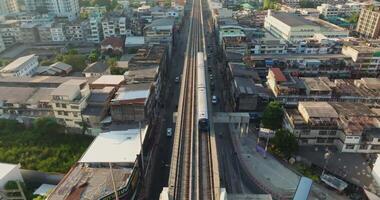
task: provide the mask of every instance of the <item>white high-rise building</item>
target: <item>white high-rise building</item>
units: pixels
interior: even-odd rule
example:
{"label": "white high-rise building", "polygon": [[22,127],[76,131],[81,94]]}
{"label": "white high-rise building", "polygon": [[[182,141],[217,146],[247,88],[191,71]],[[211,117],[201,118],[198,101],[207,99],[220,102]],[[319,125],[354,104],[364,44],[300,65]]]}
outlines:
{"label": "white high-rise building", "polygon": [[0,15],[12,13],[18,12],[19,10],[17,2],[17,0],[0,0]]}
{"label": "white high-rise building", "polygon": [[52,13],[60,17],[67,17],[71,22],[71,20],[75,20],[79,15],[80,11],[79,2],[78,0],[25,0],[25,10],[30,11],[35,12],[33,11],[42,12],[47,12]]}

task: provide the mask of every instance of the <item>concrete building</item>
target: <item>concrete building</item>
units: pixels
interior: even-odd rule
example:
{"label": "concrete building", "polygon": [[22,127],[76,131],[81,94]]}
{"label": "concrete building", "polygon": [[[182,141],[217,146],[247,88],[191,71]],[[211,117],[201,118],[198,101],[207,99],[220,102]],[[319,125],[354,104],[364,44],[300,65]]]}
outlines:
{"label": "concrete building", "polygon": [[88,22],[84,21],[77,20],[75,21],[67,22],[65,25],[65,36],[68,41],[86,41],[87,39],[89,29],[89,25]]}
{"label": "concrete building", "polygon": [[82,73],[84,74],[86,78],[93,77],[99,77],[105,75],[110,74],[110,70],[108,66],[105,62],[99,61],[92,63],[87,66],[83,71]]}
{"label": "concrete building", "polygon": [[16,20],[7,20],[5,21],[0,23],[0,33],[2,37],[5,47],[9,47],[16,43],[16,42],[20,40],[20,23]]}
{"label": "concrete building", "polygon": [[38,42],[46,43],[51,42],[52,42],[52,35],[51,31],[52,23],[47,23],[45,24],[44,24],[37,26],[38,36],[39,36],[39,40]]}
{"label": "concrete building", "polygon": [[354,63],[354,69],[353,74],[356,76],[362,76],[377,77],[380,73],[380,47],[373,46],[361,44],[357,45],[347,45],[343,46],[342,50],[342,54],[343,54],[350,57]]}
{"label": "concrete building", "polygon": [[110,104],[111,106],[111,112],[112,120],[121,122],[132,121],[138,122],[147,120],[150,112],[149,106],[154,100],[154,91],[151,83],[142,83],[140,84],[133,84],[122,87],[116,92],[115,98],[112,99]]}
{"label": "concrete building", "polygon": [[362,104],[358,103],[338,102],[333,103],[321,102],[300,102],[297,109],[286,109],[284,123],[284,127],[291,131],[297,138],[300,145],[335,145],[341,152],[354,153],[376,153],[380,152],[380,144],[378,140],[380,136],[378,133],[379,129],[379,116],[370,109]]}
{"label": "concrete building", "polygon": [[9,164],[5,163],[0,163],[0,189],[4,189],[5,184],[9,181],[19,181],[23,182],[23,179],[20,172],[20,165]]}
{"label": "concrete building", "polygon": [[[103,132],[97,136],[76,165],[74,165],[52,192],[48,195],[47,199],[52,200],[61,199],[59,200],[80,199],[115,199],[115,195],[114,191],[116,188],[119,199],[132,199],[136,194],[136,189],[139,184],[140,178],[140,173],[137,169],[138,156],[141,151],[141,141],[144,142],[147,127],[142,127],[141,132],[137,125],[130,128],[118,131]],[[110,165],[112,169],[110,171]],[[112,176],[110,175],[112,171]]]}
{"label": "concrete building", "polygon": [[103,38],[103,33],[102,29],[101,22],[102,15],[99,13],[93,13],[89,15],[90,27],[90,33],[88,37],[87,38],[88,41],[91,41],[96,43],[100,43]]}
{"label": "concrete building", "polygon": [[114,87],[117,89],[123,85],[125,85],[126,80],[125,79],[123,75],[102,75],[97,79],[91,83],[90,82],[90,87],[92,90],[95,89],[102,89],[106,87]]}
{"label": "concrete building", "polygon": [[72,70],[72,66],[68,64],[61,62],[57,62],[47,66],[41,66],[37,69],[37,73],[40,75],[45,76],[43,75],[50,76],[67,76]]}
{"label": "concrete building", "polygon": [[0,116],[3,118],[15,118],[25,123],[30,123],[32,119],[43,117],[55,117],[50,103],[51,99],[50,93],[55,89],[51,88],[47,88],[19,87],[6,87],[0,86]]}
{"label": "concrete building", "polygon": [[83,126],[83,122],[81,113],[87,105],[87,100],[90,94],[90,90],[86,80],[73,80],[73,79],[65,82],[55,89],[53,91],[51,94],[52,99],[51,102],[54,113],[54,115],[58,122],[68,127],[75,128],[80,128]]}
{"label": "concrete building", "polygon": [[117,37],[107,37],[109,38],[105,38],[101,43],[101,52],[106,54],[117,55],[122,55],[124,51],[124,44],[123,40]]}
{"label": "concrete building", "polygon": [[104,38],[115,37],[119,37],[126,36],[127,33],[126,17],[120,17],[111,15],[107,15],[102,19],[101,23],[103,31],[103,34]]}
{"label": "concrete building", "polygon": [[87,125],[88,130],[88,134],[95,135],[99,134],[101,131],[102,123],[105,118],[108,117],[109,113],[110,106],[110,102],[116,91],[115,87],[105,87],[102,89],[95,89],[91,90],[91,93],[87,101],[87,105],[85,109],[82,111],[82,115],[84,123]]}
{"label": "concrete building", "polygon": [[368,7],[361,9],[360,15],[358,21],[356,28],[356,30],[362,37],[369,38],[378,38],[380,35],[380,8],[379,6],[375,7],[376,6],[368,6]]}
{"label": "concrete building", "polygon": [[282,38],[290,42],[298,42],[307,39],[313,38],[315,34],[320,33],[324,35],[329,38],[344,38],[349,36],[348,31],[344,29],[337,26],[331,24],[325,21],[311,17],[306,18],[293,14],[281,12],[276,12],[268,11],[268,14],[265,20],[264,28],[277,37]]}
{"label": "concrete building", "polygon": [[368,106],[374,107],[378,107],[380,100],[379,96],[380,80],[376,78],[364,78],[356,80],[348,79],[339,79],[331,80],[326,77],[318,77],[300,78],[292,76],[288,73],[284,74],[277,68],[273,68],[269,70],[267,78],[267,85],[274,95],[275,99],[286,105],[296,105],[301,101],[314,101],[343,102],[355,102],[362,103]]}
{"label": "concrete building", "polygon": [[19,12],[18,3],[17,5],[17,0],[4,0],[0,1],[0,15],[5,15]]}
{"label": "concrete building", "polygon": [[50,13],[54,14],[59,17],[67,17],[70,21],[74,20],[78,17],[79,17],[80,10],[79,5],[79,1],[77,0],[25,0],[25,7],[26,11],[32,12],[39,11],[46,11]]}
{"label": "concrete building", "polygon": [[266,32],[264,36],[265,37],[251,39],[249,43],[249,48],[250,54],[258,55],[277,54],[286,54],[287,52],[287,45],[285,41],[283,39],[274,37],[273,35],[267,32]]}
{"label": "concrete building", "polygon": [[336,5],[326,4],[322,4],[322,5],[317,7],[317,11],[318,10],[320,14],[327,18],[342,16],[349,16],[353,14],[353,13],[357,13],[360,12],[361,7],[359,6],[354,6],[358,4],[340,4]]}
{"label": "concrete building", "polygon": [[0,70],[0,75],[5,77],[14,76],[18,77],[27,76],[33,76],[39,64],[38,61],[38,56],[37,56],[33,54],[32,55],[24,56],[17,59],[12,62],[1,69]]}
{"label": "concrete building", "polygon": [[55,23],[53,24],[52,25],[50,29],[51,35],[51,37],[53,42],[61,42],[66,41],[66,39],[64,27],[64,23]]}
{"label": "concrete building", "polygon": [[173,43],[173,35],[174,21],[176,21],[172,18],[163,18],[161,19],[153,20],[151,24],[145,26],[143,30],[143,34],[145,39],[145,43],[149,45],[158,44],[163,44],[168,46],[169,57],[170,57]]}
{"label": "concrete building", "polygon": [[17,42],[19,42],[28,44],[32,43],[36,43],[40,41],[39,35],[37,27],[38,27],[38,24],[21,24],[20,28],[19,29],[19,37],[17,38]]}

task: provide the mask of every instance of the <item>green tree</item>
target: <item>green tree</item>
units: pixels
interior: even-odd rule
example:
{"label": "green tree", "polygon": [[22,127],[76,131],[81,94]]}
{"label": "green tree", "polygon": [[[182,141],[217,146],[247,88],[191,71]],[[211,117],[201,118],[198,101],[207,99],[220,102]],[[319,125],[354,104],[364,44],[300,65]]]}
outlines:
{"label": "green tree", "polygon": [[115,58],[110,58],[106,60],[106,64],[110,67],[116,67],[117,63],[117,59]]}
{"label": "green tree", "polygon": [[111,67],[110,70],[111,74],[114,75],[123,75],[127,70],[128,69],[117,67]]}
{"label": "green tree", "polygon": [[66,63],[72,66],[74,71],[83,71],[83,70],[86,66],[86,57],[83,55],[68,54],[63,56],[62,62]]}
{"label": "green tree", "polygon": [[352,13],[349,17],[345,18],[349,23],[356,24],[358,21],[359,17],[359,13]]}
{"label": "green tree", "polygon": [[96,62],[99,58],[99,54],[95,51],[93,51],[93,53],[92,51],[88,57],[88,59],[92,64],[92,62]]}
{"label": "green tree", "polygon": [[266,107],[263,113],[262,119],[261,121],[264,128],[268,128],[272,130],[276,130],[281,128],[282,127],[283,113],[282,107],[280,103],[277,101],[271,101]]}
{"label": "green tree", "polygon": [[298,150],[298,144],[296,139],[294,135],[287,130],[285,129],[281,129],[277,131],[276,132],[274,138],[271,139],[271,143],[274,145],[275,149],[279,151],[285,158],[288,158]]}
{"label": "green tree", "polygon": [[63,133],[64,127],[57,123],[55,119],[47,117],[43,117],[45,118],[40,118],[36,119],[33,123],[33,126],[34,132],[38,132],[42,134],[48,134]]}

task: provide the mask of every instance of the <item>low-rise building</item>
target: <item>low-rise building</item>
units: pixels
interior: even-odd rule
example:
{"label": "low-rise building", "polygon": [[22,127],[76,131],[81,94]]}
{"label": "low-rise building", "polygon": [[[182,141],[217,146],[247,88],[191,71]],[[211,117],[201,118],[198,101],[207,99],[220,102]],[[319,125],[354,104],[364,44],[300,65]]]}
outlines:
{"label": "low-rise building", "polygon": [[[5,163],[0,163],[0,198],[3,199],[27,200],[25,193],[24,195],[23,186],[22,188],[21,183],[23,183],[23,179],[20,172],[20,165],[9,164]],[[11,186],[16,188],[6,188],[6,184],[9,182],[12,182],[16,184],[15,186]]]}
{"label": "low-rise building", "polygon": [[354,63],[354,69],[353,74],[356,76],[362,76],[377,77],[380,73],[380,47],[373,46],[369,45],[364,45],[360,44],[362,45],[347,45],[343,46],[342,50],[342,54],[343,54],[350,57]]}
{"label": "low-rise building", "polygon": [[86,78],[91,77],[101,77],[99,76],[110,74],[110,71],[108,66],[105,62],[101,61],[97,61],[97,62],[92,63],[87,66],[83,71],[82,73],[84,74]]}
{"label": "low-rise building", "polygon": [[379,124],[379,116],[373,112],[369,108],[364,105],[359,103],[339,102],[330,103],[324,102],[300,102],[297,109],[286,109],[285,112],[284,127],[291,131],[296,137],[300,145],[335,145],[341,152],[358,153],[376,153],[380,152],[380,144],[378,140],[380,136],[378,133],[380,127]]}
{"label": "low-rise building", "polygon": [[143,83],[139,84],[133,84],[124,86],[119,88],[119,89],[116,93],[115,98],[111,100],[111,112],[112,120],[122,122],[130,121],[139,122],[144,121],[149,119],[150,112],[154,110],[150,110],[151,105],[154,105],[154,91],[151,83]]}
{"label": "low-rise building", "polygon": [[39,64],[37,55],[33,54],[32,55],[24,56],[17,59],[12,62],[4,67],[0,69],[0,75],[6,77],[13,76],[15,77],[32,76],[34,75]]}
{"label": "low-rise building", "polygon": [[126,18],[125,17],[115,16],[111,14],[109,14],[104,17],[101,22],[103,31],[103,34],[104,38],[115,37],[119,37],[126,36],[127,32]]}
{"label": "low-rise building", "polygon": [[93,89],[102,89],[106,87],[114,87],[117,89],[123,85],[125,85],[126,80],[125,79],[123,75],[103,75],[101,76],[91,83],[90,84],[90,88]]}
{"label": "low-rise building", "polygon": [[105,87],[102,89],[95,89],[91,90],[91,94],[87,100],[87,104],[86,108],[82,111],[82,115],[84,122],[87,126],[87,130],[88,134],[95,135],[99,134],[101,132],[102,122],[109,115],[110,103],[111,100],[116,91],[115,87]]}
{"label": "low-rise building", "polygon": [[0,36],[0,53],[4,51],[6,48],[5,44],[2,38],[1,33]]}
{"label": "low-rise building", "polygon": [[170,58],[173,42],[173,35],[174,21],[176,21],[172,18],[163,18],[161,19],[153,20],[151,24],[145,26],[143,30],[143,34],[145,39],[145,43],[149,45],[160,44],[167,45],[168,47],[169,56]]}
{"label": "low-rise building", "polygon": [[58,87],[51,92],[51,99],[52,97],[51,103],[54,113],[54,115],[58,122],[68,127],[75,128],[80,128],[83,126],[83,122],[81,113],[87,105],[87,100],[90,94],[90,90],[86,80],[78,80],[72,79],[63,83]]}
{"label": "low-rise building", "polygon": [[331,80],[326,77],[308,77],[300,78],[289,73],[283,73],[279,68],[270,68],[267,78],[267,84],[277,100],[284,103],[286,105],[296,105],[301,101],[317,101],[340,102],[358,102],[373,107],[378,107],[380,100],[379,95],[380,79],[376,78],[364,78],[355,80],[351,79],[339,79]]}
{"label": "low-rise building", "polygon": [[136,194],[136,189],[139,184],[140,178],[140,172],[137,167],[138,159],[138,155],[142,152],[140,143],[144,141],[147,130],[147,126],[140,129],[136,125],[125,130],[105,132],[98,135],[86,151],[82,156],[78,163],[74,166],[70,170],[52,192],[48,195],[47,199],[52,200],[61,199],[59,200],[80,199],[115,199],[115,189],[120,199],[132,199]]}
{"label": "low-rise building", "polygon": [[104,53],[115,55],[122,55],[124,51],[124,43],[122,39],[115,37],[107,37],[109,38],[105,38],[101,43],[101,52]]}
{"label": "low-rise building", "polygon": [[311,17],[305,18],[294,14],[281,12],[274,12],[268,11],[268,14],[265,20],[264,28],[277,37],[282,38],[290,42],[295,42],[302,41],[306,39],[313,38],[315,34],[320,33],[324,34],[327,38],[343,38],[348,37],[349,31],[339,27],[331,24],[325,21],[315,18]]}
{"label": "low-rise building", "polygon": [[72,70],[72,66],[68,64],[61,62],[58,62],[54,63],[49,66],[42,66],[37,69],[37,74],[45,76],[67,76]]}
{"label": "low-rise building", "polygon": [[5,21],[0,23],[0,33],[2,37],[5,47],[9,47],[16,43],[16,42],[20,40],[20,23],[16,20],[7,20]]}

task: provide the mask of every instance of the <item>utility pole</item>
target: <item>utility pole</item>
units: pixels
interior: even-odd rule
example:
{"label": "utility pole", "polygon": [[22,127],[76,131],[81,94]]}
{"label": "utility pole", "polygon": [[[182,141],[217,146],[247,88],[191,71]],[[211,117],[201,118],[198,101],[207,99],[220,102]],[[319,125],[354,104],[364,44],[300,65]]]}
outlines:
{"label": "utility pole", "polygon": [[120,200],[119,199],[115,183],[113,174],[112,165],[110,161],[109,164],[111,175],[112,182],[115,196],[116,200]]}

